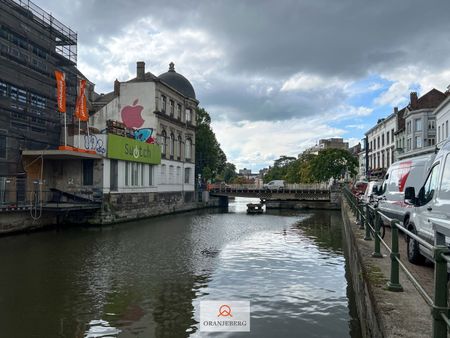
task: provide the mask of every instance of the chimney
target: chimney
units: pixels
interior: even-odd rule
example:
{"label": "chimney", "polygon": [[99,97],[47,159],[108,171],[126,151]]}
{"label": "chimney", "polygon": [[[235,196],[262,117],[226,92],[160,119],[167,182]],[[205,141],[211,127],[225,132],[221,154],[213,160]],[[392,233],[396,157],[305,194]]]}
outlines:
{"label": "chimney", "polygon": [[414,110],[417,105],[418,101],[417,92],[411,92],[410,95],[410,107]]}
{"label": "chimney", "polygon": [[145,78],[145,62],[141,61],[138,61],[137,64],[137,79],[140,80],[144,80]]}
{"label": "chimney", "polygon": [[394,114],[397,115],[398,113],[398,107],[394,107]]}
{"label": "chimney", "polygon": [[117,78],[114,82],[114,94],[118,96],[120,96],[120,83]]}

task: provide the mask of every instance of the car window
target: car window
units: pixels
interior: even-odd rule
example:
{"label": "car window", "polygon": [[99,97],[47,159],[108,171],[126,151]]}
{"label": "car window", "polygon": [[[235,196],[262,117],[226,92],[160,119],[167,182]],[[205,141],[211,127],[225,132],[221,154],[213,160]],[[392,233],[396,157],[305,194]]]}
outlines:
{"label": "car window", "polygon": [[446,156],[446,160],[444,166],[442,180],[439,193],[439,198],[445,199],[446,200],[450,200],[450,154]]}
{"label": "car window", "polygon": [[434,193],[438,186],[440,164],[437,164],[432,168],[424,185],[424,189],[423,204],[425,204],[432,200]]}

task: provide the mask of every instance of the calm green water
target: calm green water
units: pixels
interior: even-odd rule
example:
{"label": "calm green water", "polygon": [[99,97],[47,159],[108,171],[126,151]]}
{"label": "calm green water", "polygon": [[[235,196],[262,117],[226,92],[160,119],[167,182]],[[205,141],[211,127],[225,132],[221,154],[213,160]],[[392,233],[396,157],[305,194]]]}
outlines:
{"label": "calm green water", "polygon": [[351,289],[346,278],[346,268],[342,244],[342,222],[339,212],[274,212],[261,215],[247,215],[244,208],[248,200],[238,199],[230,205],[229,213],[199,212],[162,217],[105,228],[76,228],[0,238],[0,337],[201,337],[208,335],[198,330],[199,301],[223,299],[247,300],[251,302],[251,332],[236,334],[215,333],[208,336],[275,337],[360,337],[359,329],[353,308]]}

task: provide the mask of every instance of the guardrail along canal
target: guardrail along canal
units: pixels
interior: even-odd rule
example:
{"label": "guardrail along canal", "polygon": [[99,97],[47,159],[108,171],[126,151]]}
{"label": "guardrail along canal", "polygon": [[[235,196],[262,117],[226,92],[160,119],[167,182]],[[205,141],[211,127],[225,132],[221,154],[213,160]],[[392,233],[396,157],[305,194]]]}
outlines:
{"label": "guardrail along canal", "polygon": [[[342,237],[342,221],[340,212],[331,211],[293,212],[270,211],[262,215],[246,215],[246,204],[250,201],[238,198],[230,204],[229,213],[206,211],[167,216],[102,228],[73,228],[0,238],[0,337],[167,337],[206,336],[199,329],[199,301],[204,300],[249,300],[251,304],[251,337],[360,337],[360,332],[352,300],[352,292],[347,279]],[[249,333],[228,333],[228,336],[249,336]],[[214,336],[225,336],[222,332]]]}

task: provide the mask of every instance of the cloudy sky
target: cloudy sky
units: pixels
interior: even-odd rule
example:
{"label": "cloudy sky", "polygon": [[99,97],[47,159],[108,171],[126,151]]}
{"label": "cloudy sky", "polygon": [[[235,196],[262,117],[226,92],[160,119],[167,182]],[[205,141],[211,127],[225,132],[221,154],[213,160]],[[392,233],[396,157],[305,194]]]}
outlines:
{"label": "cloudy sky", "polygon": [[78,67],[95,84],[98,92],[110,92],[115,78],[123,81],[135,76],[135,61],[145,60],[147,70],[157,75],[167,71],[169,62],[174,61],[176,70],[192,82],[201,105],[210,112],[217,137],[228,157],[239,168],[247,167],[255,170],[270,165],[280,155],[296,155],[322,138],[342,137],[354,145],[377,120],[390,114],[394,107],[407,104],[410,91],[418,91],[420,95],[435,87],[443,92],[450,83],[450,1],[386,0],[369,1],[353,0],[263,0],[183,1],[115,0],[60,0],[56,3],[49,0],[35,0],[36,3],[78,32]]}

